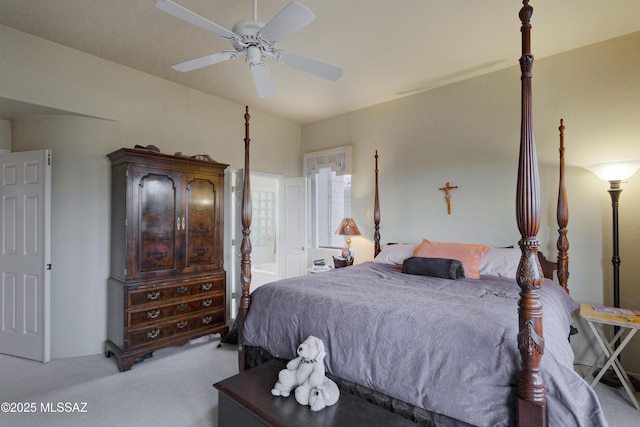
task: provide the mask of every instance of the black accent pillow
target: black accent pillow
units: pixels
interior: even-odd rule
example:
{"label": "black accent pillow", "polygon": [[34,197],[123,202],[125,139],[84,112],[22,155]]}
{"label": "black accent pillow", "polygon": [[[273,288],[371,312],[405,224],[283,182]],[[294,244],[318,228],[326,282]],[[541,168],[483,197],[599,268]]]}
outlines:
{"label": "black accent pillow", "polygon": [[448,279],[452,279],[456,280],[465,278],[464,269],[462,263],[458,260],[453,259],[437,258],[413,257],[408,257],[403,263],[403,267],[402,272],[409,274],[429,276]]}

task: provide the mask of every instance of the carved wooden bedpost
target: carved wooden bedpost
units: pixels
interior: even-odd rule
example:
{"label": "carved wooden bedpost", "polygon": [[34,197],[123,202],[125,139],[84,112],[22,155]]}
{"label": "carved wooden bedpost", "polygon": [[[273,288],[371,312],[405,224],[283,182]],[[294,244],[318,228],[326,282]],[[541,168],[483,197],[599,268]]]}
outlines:
{"label": "carved wooden bedpost", "polygon": [[565,127],[562,118],[559,126],[560,136],[560,144],[559,153],[560,159],[558,203],[557,204],[557,222],[559,227],[558,231],[559,235],[557,242],[558,255],[557,259],[558,267],[557,274],[559,283],[568,294],[570,292],[567,285],[569,276],[568,265],[568,255],[569,243],[567,238],[568,208],[565,179],[565,160],[564,131]]}
{"label": "carved wooden bedpost", "polygon": [[380,210],[379,199],[378,168],[378,153],[376,149],[375,154],[375,185],[374,208],[374,257],[378,255],[381,251],[380,242]]}
{"label": "carved wooden bedpost", "polygon": [[519,15],[522,25],[522,56],[520,60],[522,87],[521,134],[516,201],[516,214],[518,227],[522,237],[519,243],[522,253],[517,275],[517,282],[521,289],[519,304],[519,324],[518,345],[523,365],[518,378],[517,413],[517,422],[519,426],[546,427],[546,396],[544,382],[540,373],[540,361],[544,351],[544,344],[542,318],[542,305],[540,301],[540,291],[544,278],[537,254],[538,243],[537,236],[540,224],[540,202],[538,170],[532,121],[532,87],[531,87],[533,56],[530,51],[530,21],[533,9],[529,4],[529,0],[524,0]]}
{"label": "carved wooden bedpost", "polygon": [[248,105],[245,114],[245,155],[243,177],[243,195],[241,211],[242,231],[243,237],[241,245],[241,282],[242,292],[237,320],[238,336],[238,350],[239,372],[245,371],[246,355],[243,336],[244,321],[248,313],[250,305],[251,263],[250,255],[252,250],[250,238],[250,229],[252,218],[252,211],[250,181],[250,140],[249,123],[250,117]]}

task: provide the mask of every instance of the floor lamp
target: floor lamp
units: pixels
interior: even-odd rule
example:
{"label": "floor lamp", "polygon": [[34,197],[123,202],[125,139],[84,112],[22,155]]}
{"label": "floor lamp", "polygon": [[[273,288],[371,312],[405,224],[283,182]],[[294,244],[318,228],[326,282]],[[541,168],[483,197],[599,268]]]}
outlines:
{"label": "floor lamp", "polygon": [[[619,271],[620,261],[619,248],[618,210],[620,193],[622,192],[621,183],[622,181],[631,177],[640,167],[640,161],[618,161],[591,165],[586,167],[601,179],[609,182],[610,186],[608,190],[611,198],[612,208],[613,248],[612,262],[613,270],[613,291],[614,307],[620,308]],[[621,383],[611,368],[602,378],[601,382],[607,385],[615,387],[620,387]],[[640,383],[634,378],[630,377],[636,391],[640,389]],[[619,327],[614,327],[615,335],[618,331]],[[619,342],[615,342],[614,349],[619,345]]]}

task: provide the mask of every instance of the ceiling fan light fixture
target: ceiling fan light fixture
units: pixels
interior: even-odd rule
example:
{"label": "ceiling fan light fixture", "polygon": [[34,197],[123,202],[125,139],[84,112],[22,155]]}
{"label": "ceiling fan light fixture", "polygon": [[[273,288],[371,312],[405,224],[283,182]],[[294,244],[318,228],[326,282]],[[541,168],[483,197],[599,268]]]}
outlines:
{"label": "ceiling fan light fixture", "polygon": [[261,58],[262,56],[259,48],[255,46],[248,46],[247,49],[246,54],[248,62],[253,65],[261,62]]}

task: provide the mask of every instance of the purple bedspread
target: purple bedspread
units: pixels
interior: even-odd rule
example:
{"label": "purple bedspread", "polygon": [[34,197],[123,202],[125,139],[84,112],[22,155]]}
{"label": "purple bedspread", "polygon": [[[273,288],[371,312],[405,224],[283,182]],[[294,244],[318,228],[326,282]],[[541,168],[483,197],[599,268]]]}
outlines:
{"label": "purple bedspread", "polygon": [[[484,276],[479,280],[453,280],[403,274],[398,266],[371,262],[328,272],[288,279],[261,286],[252,293],[252,303],[245,325],[244,338],[247,345],[263,347],[275,357],[293,359],[298,344],[311,334],[321,338],[326,346],[325,364],[328,372],[419,407],[478,426],[500,426],[515,425],[516,378],[521,363],[516,340],[518,329],[517,303],[520,289],[513,279]],[[568,341],[571,314],[578,306],[555,282],[546,281],[542,290],[544,336],[546,345],[541,367],[547,390],[547,409],[550,426],[607,426],[595,393],[573,369],[573,353]]]}

